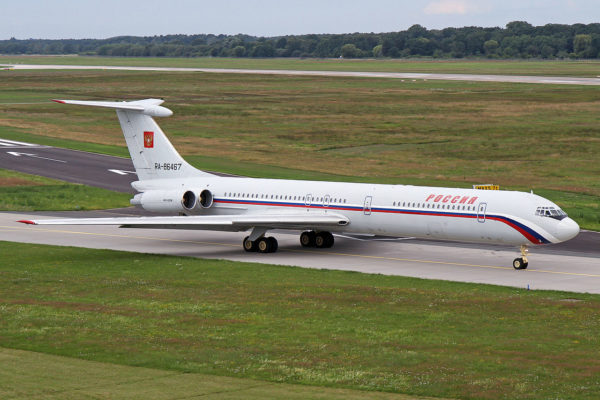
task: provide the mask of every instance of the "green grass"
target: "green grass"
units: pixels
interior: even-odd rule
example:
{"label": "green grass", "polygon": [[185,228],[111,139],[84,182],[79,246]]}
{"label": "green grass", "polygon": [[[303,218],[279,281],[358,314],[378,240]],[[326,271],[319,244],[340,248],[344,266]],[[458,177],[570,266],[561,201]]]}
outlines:
{"label": "green grass", "polygon": [[371,399],[410,400],[417,397],[388,393],[359,391],[277,383],[238,378],[135,367],[96,362],[32,352],[0,348],[0,397],[5,400],[32,399],[123,399],[162,400],[187,398],[230,399],[340,399],[344,400]]}
{"label": "green grass", "polygon": [[600,73],[600,61],[554,61],[474,60],[395,60],[383,59],[379,60],[335,59],[300,59],[278,58],[259,59],[243,58],[160,58],[142,57],[138,58],[73,56],[0,56],[0,64],[51,64],[74,65],[145,66],[164,67],[213,68],[281,69],[296,70],[328,70],[351,71],[450,73],[502,74],[517,75],[543,75],[597,77]]}
{"label": "green grass", "polygon": [[51,98],[108,99],[134,99],[163,96],[176,115],[158,121],[184,156],[197,167],[249,176],[469,187],[475,183],[496,183],[502,187],[543,192],[570,212],[585,229],[599,229],[600,167],[600,90],[595,87],[516,84],[339,78],[262,76],[188,73],[154,73],[99,71],[0,71],[0,137],[125,156],[127,152],[118,122],[113,111],[61,105],[49,102]]}
{"label": "green grass", "polygon": [[0,211],[28,211],[51,210],[59,211],[76,210],[92,210],[125,207],[129,206],[130,194],[120,193],[84,185],[67,183],[56,180],[17,172],[0,169]]}
{"label": "green grass", "polygon": [[402,393],[423,396],[489,399],[517,399],[550,398],[595,399],[599,396],[600,349],[597,333],[600,326],[600,297],[595,295],[542,291],[344,272],[73,248],[0,242],[1,254],[20,254],[16,257],[4,257],[0,271],[0,346],[95,361],[170,371],[245,378],[282,383]]}

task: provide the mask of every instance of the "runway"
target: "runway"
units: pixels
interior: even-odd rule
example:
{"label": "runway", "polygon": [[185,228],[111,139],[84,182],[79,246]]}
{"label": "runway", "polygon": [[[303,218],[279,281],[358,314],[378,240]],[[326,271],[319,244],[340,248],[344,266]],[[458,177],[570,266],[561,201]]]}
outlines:
{"label": "runway", "polygon": [[350,71],[281,70],[266,69],[262,70],[254,69],[235,69],[201,68],[153,67],[111,66],[87,66],[65,65],[38,65],[14,64],[3,67],[18,70],[109,70],[142,71],[173,72],[225,73],[230,74],[253,74],[276,75],[344,77],[402,79],[443,80],[489,82],[526,83],[570,85],[588,85],[599,86],[600,78],[570,77],[534,76],[516,75],[493,75],[471,74],[423,73],[368,72]]}
{"label": "runway", "polygon": [[[554,250],[550,247],[532,249],[530,255],[530,266],[528,270],[516,271],[511,266],[512,259],[517,255],[515,249],[502,246],[485,246],[457,243],[433,242],[411,239],[381,240],[366,237],[362,239],[336,236],[336,245],[331,249],[304,249],[299,244],[297,232],[271,232],[279,240],[279,252],[269,254],[247,253],[242,249],[241,242],[246,233],[233,233],[198,231],[128,229],[106,226],[78,226],[70,227],[28,226],[15,222],[21,219],[46,218],[40,213],[17,213],[5,212],[0,214],[0,240],[150,253],[296,266],[321,269],[330,269],[444,280],[504,285],[535,290],[546,289],[579,292],[600,293],[600,258],[597,253],[581,254],[574,252]],[[114,216],[114,212],[95,212],[93,216]],[[73,216],[73,212],[53,215]],[[119,210],[119,216],[125,211]]]}

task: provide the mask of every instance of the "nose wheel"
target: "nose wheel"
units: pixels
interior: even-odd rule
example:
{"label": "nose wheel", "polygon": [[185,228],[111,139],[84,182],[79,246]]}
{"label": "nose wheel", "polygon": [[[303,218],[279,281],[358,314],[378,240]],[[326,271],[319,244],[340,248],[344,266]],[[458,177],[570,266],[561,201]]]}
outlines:
{"label": "nose wheel", "polygon": [[518,270],[527,269],[528,265],[528,261],[527,254],[528,253],[527,246],[523,245],[520,247],[521,253],[521,257],[517,258],[513,260],[513,265],[514,269]]}

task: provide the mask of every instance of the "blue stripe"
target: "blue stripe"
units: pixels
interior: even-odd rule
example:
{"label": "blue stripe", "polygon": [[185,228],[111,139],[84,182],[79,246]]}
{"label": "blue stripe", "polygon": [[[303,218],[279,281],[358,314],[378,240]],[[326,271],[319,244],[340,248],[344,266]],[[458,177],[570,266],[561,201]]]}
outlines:
{"label": "blue stripe", "polygon": [[[283,202],[264,200],[251,200],[225,199],[215,198],[215,202],[222,202],[240,204],[276,206],[289,206],[298,207],[317,208],[338,210],[359,211],[363,211],[365,207],[345,205],[330,205],[326,206],[321,204],[314,204],[306,205],[305,203],[289,202]],[[478,214],[468,213],[462,213],[413,209],[382,208],[378,207],[373,207],[370,212],[385,212],[398,214],[417,215],[424,215],[450,217],[465,218],[478,218]],[[486,214],[486,218],[504,221],[509,225],[513,225],[520,228],[536,239],[540,243],[547,244],[552,243],[530,227],[505,216]]]}

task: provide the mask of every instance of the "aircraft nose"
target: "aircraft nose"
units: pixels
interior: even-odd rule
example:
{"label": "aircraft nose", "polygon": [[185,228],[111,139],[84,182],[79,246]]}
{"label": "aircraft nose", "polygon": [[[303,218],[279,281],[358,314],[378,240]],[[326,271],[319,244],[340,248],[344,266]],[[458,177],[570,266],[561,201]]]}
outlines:
{"label": "aircraft nose", "polygon": [[567,217],[559,222],[556,228],[556,236],[561,242],[569,240],[573,238],[578,234],[580,229],[578,224],[572,219]]}

